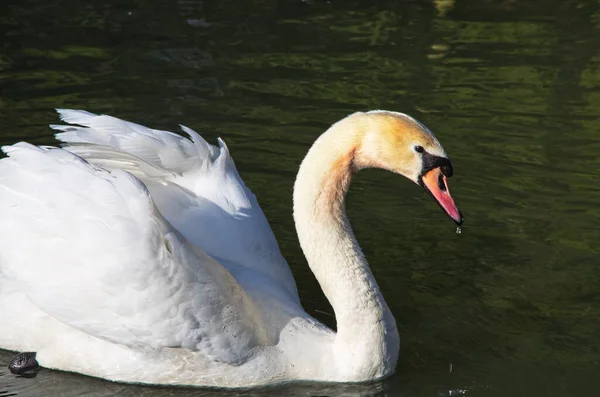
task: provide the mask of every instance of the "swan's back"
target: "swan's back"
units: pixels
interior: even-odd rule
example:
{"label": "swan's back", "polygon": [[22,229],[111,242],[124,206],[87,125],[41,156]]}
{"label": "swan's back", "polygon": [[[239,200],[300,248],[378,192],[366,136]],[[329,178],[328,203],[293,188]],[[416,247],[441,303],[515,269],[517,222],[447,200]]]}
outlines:
{"label": "swan's back", "polygon": [[210,145],[196,132],[182,125],[183,131],[189,135],[191,140],[170,132],[152,129],[106,115],[97,115],[84,111],[60,109],[61,120],[73,125],[53,125],[52,128],[61,132],[56,134],[57,139],[67,144],[64,148],[92,163],[109,170],[121,169],[130,172],[145,183],[162,215],[180,232],[194,244],[224,265],[236,277],[253,277],[257,275],[269,277],[273,285],[284,290],[290,299],[299,302],[294,279],[287,263],[283,257],[270,227],[254,195],[245,185],[239,175],[225,143],[219,138],[219,146]]}
{"label": "swan's back", "polygon": [[255,197],[243,184],[224,144],[214,148],[192,132],[193,141],[168,132],[152,130],[106,116],[64,111],[66,119],[89,127],[55,126],[62,140],[71,143],[62,149],[20,143],[2,148],[8,157],[0,160],[0,235],[0,338],[0,348],[35,352],[42,366],[128,382],[224,386],[245,386],[306,377],[318,379],[322,366],[314,367],[315,358],[332,345],[332,332],[308,316],[300,306],[293,279]]}
{"label": "swan's back", "polygon": [[[118,170],[109,172],[89,164],[80,158],[62,149],[41,148],[21,143],[3,149],[10,157],[0,160],[0,210],[3,214],[3,221],[0,225],[1,290],[9,284],[14,285],[44,313],[85,334],[133,349],[158,349],[168,347],[179,347],[201,352],[205,356],[218,361],[236,363],[244,362],[252,353],[252,348],[267,342],[261,329],[263,322],[252,301],[225,268],[192,245],[157,213],[149,193],[143,184],[129,173]],[[33,347],[44,350],[44,345]]]}

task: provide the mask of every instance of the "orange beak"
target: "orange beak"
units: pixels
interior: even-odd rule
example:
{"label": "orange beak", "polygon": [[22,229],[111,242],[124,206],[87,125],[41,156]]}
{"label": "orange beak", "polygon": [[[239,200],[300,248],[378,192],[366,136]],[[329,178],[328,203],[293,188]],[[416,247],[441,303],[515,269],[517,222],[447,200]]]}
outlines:
{"label": "orange beak", "polygon": [[427,172],[420,178],[422,186],[431,194],[447,215],[451,218],[459,225],[463,223],[462,215],[458,209],[451,195],[447,184],[447,180],[446,176],[442,174],[440,167],[437,167]]}

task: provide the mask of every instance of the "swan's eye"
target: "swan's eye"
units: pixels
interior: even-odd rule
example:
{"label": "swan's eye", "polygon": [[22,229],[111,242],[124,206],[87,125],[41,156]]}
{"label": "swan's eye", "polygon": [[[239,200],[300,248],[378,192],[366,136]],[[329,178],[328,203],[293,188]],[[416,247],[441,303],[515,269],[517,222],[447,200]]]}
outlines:
{"label": "swan's eye", "polygon": [[425,151],[423,147],[419,145],[416,145],[414,148],[415,151],[419,153],[424,153],[424,151]]}

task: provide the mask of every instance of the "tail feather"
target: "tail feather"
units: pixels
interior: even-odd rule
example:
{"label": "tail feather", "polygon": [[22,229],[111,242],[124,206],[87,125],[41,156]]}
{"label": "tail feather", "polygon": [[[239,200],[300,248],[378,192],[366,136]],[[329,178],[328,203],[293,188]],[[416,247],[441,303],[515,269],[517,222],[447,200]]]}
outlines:
{"label": "tail feather", "polygon": [[151,170],[155,176],[160,169],[164,173],[182,174],[187,172],[210,167],[222,162],[229,163],[229,154],[221,140],[218,147],[210,144],[195,131],[182,125],[182,130],[188,135],[189,139],[172,132],[152,129],[107,115],[98,115],[85,111],[77,110],[57,109],[61,119],[71,125],[51,125],[51,128],[59,132],[55,134],[56,139],[68,145],[64,148],[95,163],[103,162],[102,166],[106,166],[110,163],[117,168],[125,168],[137,164],[137,169],[144,171]]}
{"label": "tail feather", "polygon": [[59,114],[60,119],[65,122],[71,124],[76,124],[84,126],[91,126],[91,124],[88,124],[89,120],[90,120],[98,115],[85,111],[81,110],[61,109],[55,109]]}

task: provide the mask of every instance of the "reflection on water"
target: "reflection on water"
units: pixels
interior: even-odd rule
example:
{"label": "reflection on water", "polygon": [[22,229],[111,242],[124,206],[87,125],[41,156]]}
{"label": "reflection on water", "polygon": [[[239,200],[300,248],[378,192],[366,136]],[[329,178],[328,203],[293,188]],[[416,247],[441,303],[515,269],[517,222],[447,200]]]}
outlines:
{"label": "reflection on water", "polygon": [[[172,131],[181,122],[213,139],[221,135],[227,142],[246,182],[258,196],[296,276],[304,306],[318,318],[334,327],[332,312],[306,265],[297,242],[291,216],[291,191],[297,166],[313,140],[331,123],[353,111],[380,108],[404,111],[424,121],[438,136],[454,161],[456,176],[450,180],[451,189],[466,218],[461,236],[456,236],[452,225],[420,189],[381,171],[362,171],[349,193],[349,211],[354,228],[399,324],[402,345],[397,374],[385,381],[369,385],[300,385],[231,394],[449,396],[466,390],[466,395],[559,396],[596,394],[600,386],[600,301],[598,188],[600,141],[600,9],[593,0],[479,1],[399,1],[376,5],[362,1],[219,1],[171,0],[80,2],[73,1],[7,0],[0,8],[0,127],[2,144],[22,139],[45,144],[53,142],[47,124],[57,121],[51,108],[71,107],[109,114]],[[0,369],[0,395],[230,395],[212,390],[166,389],[114,384],[81,376],[42,370],[35,379],[17,378]],[[0,353],[2,369],[10,359],[10,352]]]}

